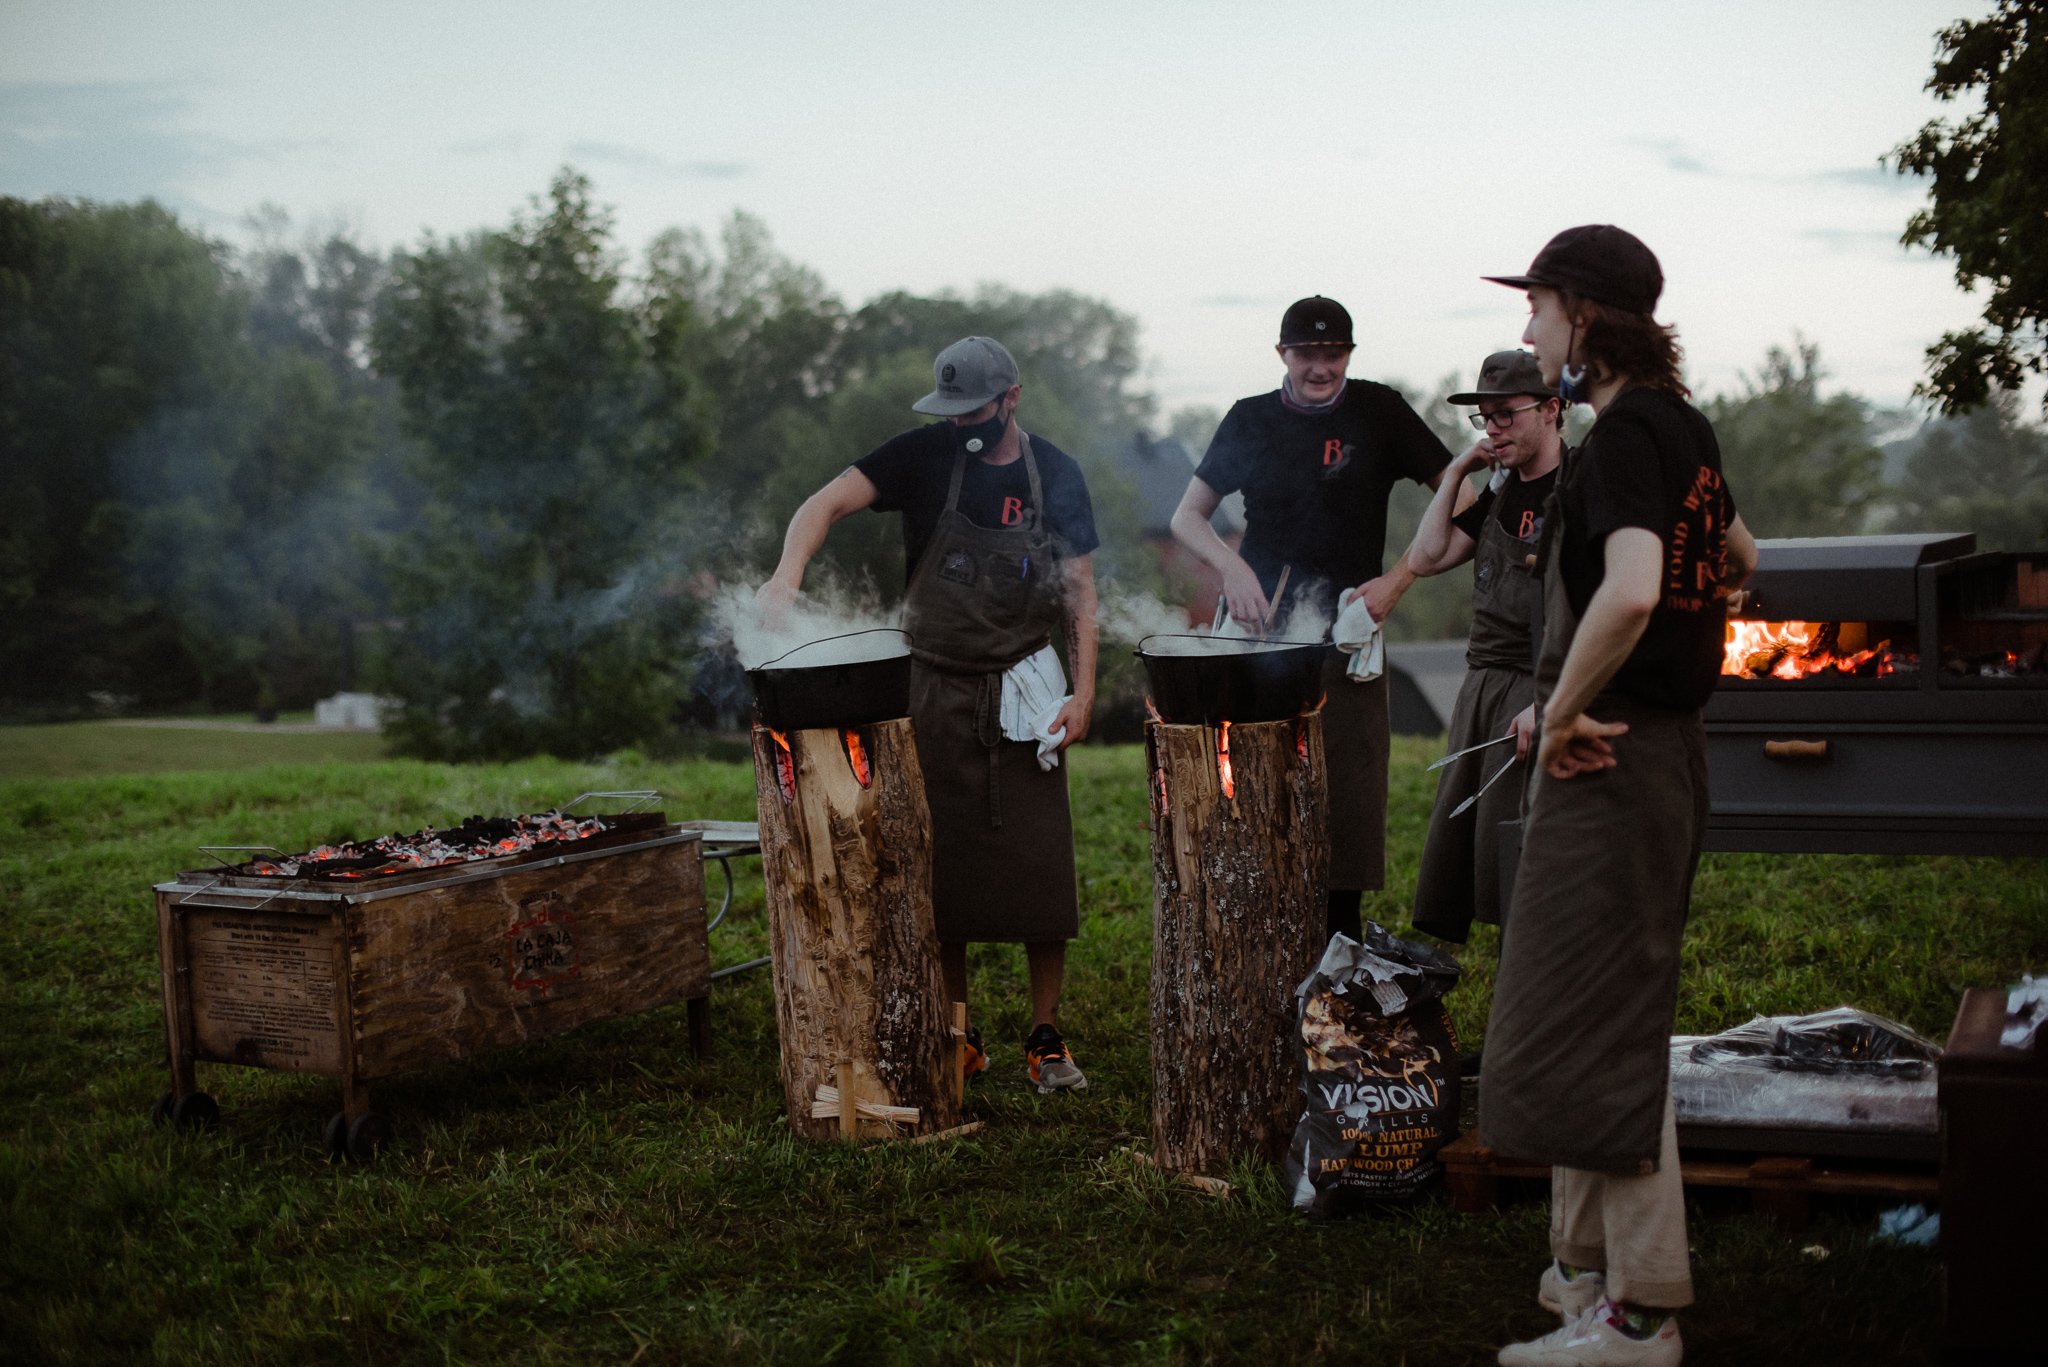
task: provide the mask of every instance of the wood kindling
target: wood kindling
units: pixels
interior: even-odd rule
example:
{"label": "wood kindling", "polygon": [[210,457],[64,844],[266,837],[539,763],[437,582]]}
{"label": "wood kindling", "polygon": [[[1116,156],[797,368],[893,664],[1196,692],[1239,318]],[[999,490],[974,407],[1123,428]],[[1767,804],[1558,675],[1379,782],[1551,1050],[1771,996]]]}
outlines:
{"label": "wood kindling", "polygon": [[920,1108],[861,1101],[856,1101],[839,1087],[821,1083],[810,1111],[814,1119],[840,1119],[843,1136],[851,1138],[854,1133],[848,1122],[859,1120],[882,1121],[899,1125],[915,1125],[921,1118]]}

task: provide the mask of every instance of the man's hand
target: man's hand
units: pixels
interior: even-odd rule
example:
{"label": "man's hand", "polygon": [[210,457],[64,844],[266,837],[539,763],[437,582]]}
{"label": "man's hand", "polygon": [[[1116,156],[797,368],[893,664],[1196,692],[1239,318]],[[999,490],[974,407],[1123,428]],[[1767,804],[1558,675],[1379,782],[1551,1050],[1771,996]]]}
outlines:
{"label": "man's hand", "polygon": [[1092,709],[1092,702],[1076,696],[1068,699],[1056,714],[1048,731],[1053,734],[1065,733],[1057,748],[1062,751],[1084,739],[1089,731]]}
{"label": "man's hand", "polygon": [[757,588],[755,595],[755,605],[763,626],[771,630],[779,628],[796,599],[797,590],[777,579],[771,578]]}
{"label": "man's hand", "polygon": [[1626,723],[1602,723],[1582,713],[1565,718],[1546,719],[1542,730],[1538,761],[1552,777],[1562,779],[1614,767],[1618,762],[1608,738],[1627,733]]}
{"label": "man's hand", "polygon": [[1376,623],[1384,623],[1406,591],[1410,581],[1391,571],[1359,586],[1351,595],[1363,597],[1368,611]]}
{"label": "man's hand", "polygon": [[1455,458],[1447,473],[1448,477],[1462,480],[1480,468],[1491,468],[1497,461],[1496,448],[1489,438],[1482,437],[1463,453]]}
{"label": "man's hand", "polygon": [[1242,559],[1238,558],[1223,573],[1223,588],[1230,617],[1248,630],[1259,630],[1271,610],[1256,575]]}
{"label": "man's hand", "polygon": [[1515,736],[1515,753],[1518,760],[1526,761],[1537,734],[1535,707],[1533,703],[1521,710],[1512,720],[1508,732]]}

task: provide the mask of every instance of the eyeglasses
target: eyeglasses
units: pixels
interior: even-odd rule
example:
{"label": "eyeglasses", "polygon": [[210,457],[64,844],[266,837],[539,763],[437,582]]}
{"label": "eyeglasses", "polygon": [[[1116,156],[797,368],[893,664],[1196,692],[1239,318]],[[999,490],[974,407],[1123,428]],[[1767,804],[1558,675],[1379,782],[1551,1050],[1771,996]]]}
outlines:
{"label": "eyeglasses", "polygon": [[1514,423],[1516,415],[1542,406],[1540,402],[1501,410],[1491,414],[1473,413],[1468,415],[1468,420],[1473,427],[1482,431],[1495,427],[1505,429]]}

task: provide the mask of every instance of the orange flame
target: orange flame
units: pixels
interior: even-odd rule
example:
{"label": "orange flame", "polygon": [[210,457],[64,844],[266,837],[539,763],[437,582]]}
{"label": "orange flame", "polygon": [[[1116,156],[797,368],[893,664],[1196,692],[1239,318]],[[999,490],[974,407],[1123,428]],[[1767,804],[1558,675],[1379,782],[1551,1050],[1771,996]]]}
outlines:
{"label": "orange flame", "polygon": [[862,788],[868,788],[872,782],[872,768],[859,735],[853,728],[842,728],[842,736],[853,773]]}
{"label": "orange flame", "polygon": [[1878,674],[1890,674],[1885,655],[1891,643],[1887,640],[1862,650],[1840,655],[1823,642],[1834,640],[1826,624],[1801,621],[1767,622],[1729,620],[1725,629],[1722,675],[1749,679],[1774,678],[1793,681],[1831,671],[1853,673],[1875,660]]}
{"label": "orange flame", "polygon": [[1221,789],[1224,796],[1234,800],[1235,786],[1229,743],[1230,722],[1224,720],[1220,724],[1218,748],[1218,766]]}
{"label": "orange flame", "polygon": [[1163,724],[1163,718],[1151,698],[1147,696],[1144,701],[1146,711],[1151,721]]}
{"label": "orange flame", "polygon": [[795,795],[795,775],[793,759],[789,744],[784,734],[772,728],[764,728],[778,747],[772,752],[779,793],[786,805],[793,802]]}

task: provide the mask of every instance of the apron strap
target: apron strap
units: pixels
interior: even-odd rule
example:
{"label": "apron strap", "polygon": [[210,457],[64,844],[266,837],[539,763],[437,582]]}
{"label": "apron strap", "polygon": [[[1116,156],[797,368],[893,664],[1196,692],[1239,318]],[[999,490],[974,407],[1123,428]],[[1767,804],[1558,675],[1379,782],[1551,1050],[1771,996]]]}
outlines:
{"label": "apron strap", "polygon": [[966,455],[965,450],[958,450],[952,469],[949,487],[944,510],[949,512],[957,509],[958,499],[963,483]]}

